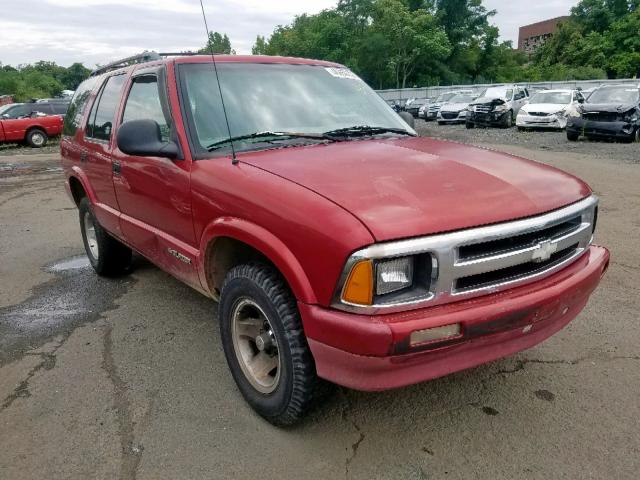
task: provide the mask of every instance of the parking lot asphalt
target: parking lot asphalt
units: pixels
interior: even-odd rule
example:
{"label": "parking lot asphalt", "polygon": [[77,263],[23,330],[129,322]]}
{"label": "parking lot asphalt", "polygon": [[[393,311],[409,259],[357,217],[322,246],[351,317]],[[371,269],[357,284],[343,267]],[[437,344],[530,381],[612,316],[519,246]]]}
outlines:
{"label": "parking lot asphalt", "polygon": [[557,166],[586,179],[601,198],[601,213],[596,240],[613,251],[610,270],[584,312],[563,331],[537,347],[510,358],[424,384],[385,393],[369,394],[340,389],[297,428],[278,430],[261,419],[244,403],[226,367],[218,331],[215,304],[138,257],[133,275],[115,280],[96,278],[83,255],[76,211],[64,191],[56,154],[0,156],[0,479],[226,479],[230,478],[477,479],[636,479],[640,470],[640,314],[640,180],[640,146],[585,142],[570,145],[557,133],[542,134],[554,147],[540,148],[534,141],[518,142],[516,131],[467,131],[462,127],[444,127],[418,122],[419,132],[494,148]]}

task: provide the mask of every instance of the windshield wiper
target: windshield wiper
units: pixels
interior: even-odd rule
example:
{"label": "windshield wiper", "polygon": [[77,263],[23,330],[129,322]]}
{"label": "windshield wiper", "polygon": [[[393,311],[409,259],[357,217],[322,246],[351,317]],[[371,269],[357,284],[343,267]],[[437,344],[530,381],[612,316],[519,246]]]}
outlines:
{"label": "windshield wiper", "polygon": [[322,134],[330,138],[342,137],[375,135],[387,133],[391,133],[409,136],[417,136],[404,129],[399,128],[379,127],[361,125],[359,126],[354,126],[337,129],[325,132]]}
{"label": "windshield wiper", "polygon": [[307,133],[285,132],[263,131],[265,132],[258,132],[224,139],[213,143],[205,148],[209,151],[213,151],[233,142],[246,140],[267,138],[286,139],[293,139],[295,138],[321,140],[334,140],[325,134]]}

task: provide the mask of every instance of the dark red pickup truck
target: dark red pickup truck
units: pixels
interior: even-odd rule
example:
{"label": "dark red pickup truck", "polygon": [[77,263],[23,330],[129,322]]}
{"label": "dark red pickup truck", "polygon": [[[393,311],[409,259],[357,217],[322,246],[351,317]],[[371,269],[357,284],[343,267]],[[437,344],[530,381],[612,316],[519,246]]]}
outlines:
{"label": "dark red pickup truck", "polygon": [[116,274],[129,271],[133,250],[218,303],[222,344],[231,372],[242,394],[255,410],[274,424],[291,424],[303,415],[326,381],[361,390],[385,390],[420,382],[479,365],[534,346],[563,328],[582,310],[608,267],[609,251],[592,244],[599,202],[585,182],[557,169],[509,155],[435,139],[421,138],[368,86],[343,65],[292,58],[217,56],[217,72],[210,56],[168,57],[147,54],[143,62],[130,66],[130,60],[101,69],[79,87],[67,114],[61,147],[67,189],[79,210],[80,226],[87,255],[98,274]]}
{"label": "dark red pickup truck", "polygon": [[9,104],[0,107],[0,143],[25,143],[35,148],[43,147],[47,142],[49,137],[61,135],[64,120],[62,115],[47,115],[38,113],[38,103],[26,103],[24,104]]}

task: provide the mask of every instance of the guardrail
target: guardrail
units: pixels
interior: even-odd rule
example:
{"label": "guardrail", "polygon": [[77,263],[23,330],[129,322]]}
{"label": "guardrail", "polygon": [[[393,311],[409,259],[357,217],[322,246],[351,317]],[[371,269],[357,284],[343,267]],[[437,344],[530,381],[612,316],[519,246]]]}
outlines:
{"label": "guardrail", "polygon": [[[486,88],[506,84],[502,83],[492,83],[490,84],[458,85],[446,86],[439,86],[416,88],[377,90],[381,97],[386,100],[404,100],[412,98],[416,98],[420,99],[437,97],[441,93],[457,90],[472,90],[479,93]],[[630,84],[635,86],[640,84],[640,79],[619,79],[617,80],[596,80],[574,81],[532,82],[519,82],[515,84],[534,90],[551,89],[574,89],[581,88],[584,90],[596,87],[605,84]]]}

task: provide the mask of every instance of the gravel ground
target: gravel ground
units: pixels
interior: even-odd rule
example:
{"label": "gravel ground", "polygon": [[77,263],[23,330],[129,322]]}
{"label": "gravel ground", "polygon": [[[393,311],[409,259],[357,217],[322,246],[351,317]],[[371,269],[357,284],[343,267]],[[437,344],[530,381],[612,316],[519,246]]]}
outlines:
{"label": "gravel ground", "polygon": [[463,125],[439,125],[435,122],[426,122],[422,120],[416,120],[416,129],[420,135],[433,137],[471,144],[480,144],[520,146],[535,150],[543,150],[554,152],[586,154],[599,159],[614,159],[626,163],[640,163],[640,143],[629,144],[601,141],[591,141],[583,139],[577,142],[569,142],[564,132],[548,131],[532,131],[520,132],[515,128],[508,129],[494,128],[478,128],[469,130]]}
{"label": "gravel ground", "polygon": [[0,143],[0,156],[32,155],[37,154],[54,154],[59,152],[60,144],[60,138],[50,138],[46,146],[42,148],[34,148],[20,144],[15,143],[3,144]]}

